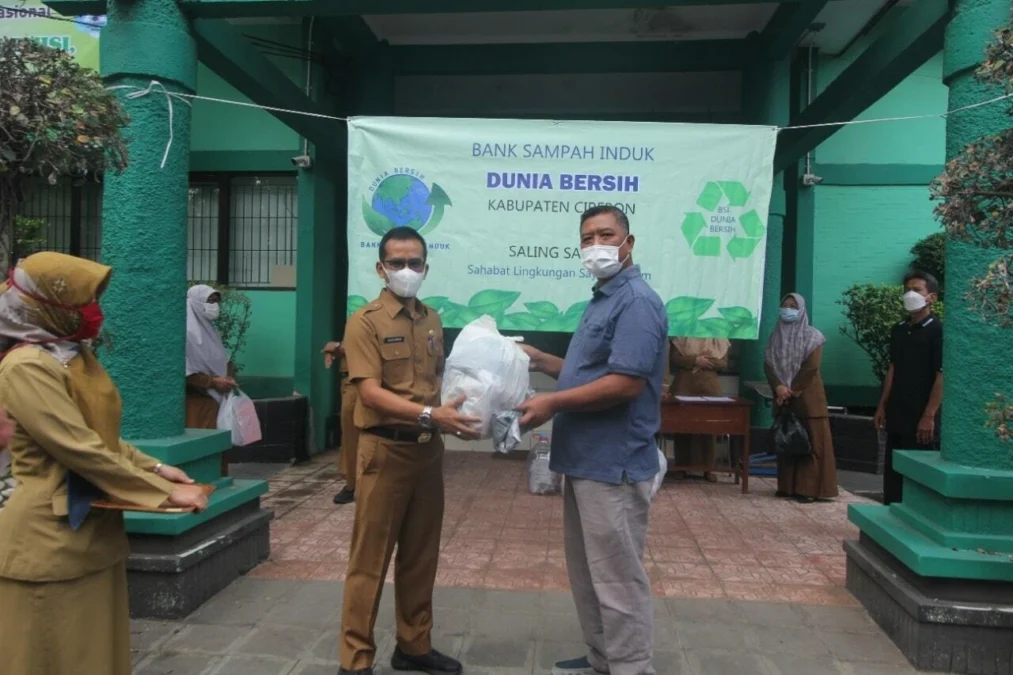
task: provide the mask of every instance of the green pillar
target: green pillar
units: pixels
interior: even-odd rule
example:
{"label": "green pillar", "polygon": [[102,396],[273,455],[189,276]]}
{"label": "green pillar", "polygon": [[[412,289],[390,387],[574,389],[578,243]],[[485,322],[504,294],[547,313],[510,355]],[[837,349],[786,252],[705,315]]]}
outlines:
{"label": "green pillar", "polygon": [[[740,363],[740,382],[766,381],[764,370],[764,353],[767,339],[774,329],[781,295],[784,224],[787,205],[783,172],[774,176],[767,226],[767,241],[759,339],[742,344]],[[748,121],[757,124],[787,126],[790,110],[790,61],[786,59],[770,62],[757,59],[754,65],[744,69],[744,106]],[[743,388],[743,394],[757,401],[752,413],[752,426],[757,427],[771,426],[771,406],[751,390]]]}
{"label": "green pillar", "polygon": [[[1013,473],[1009,450],[984,427],[985,403],[997,392],[1008,392],[1013,373],[1008,351],[1013,333],[985,325],[963,299],[973,279],[984,274],[989,264],[1004,252],[947,240],[947,299],[944,348],[943,438],[941,452],[899,451],[893,465],[904,478],[903,502],[885,506],[851,505],[848,518],[866,535],[921,577],[1013,582]],[[1002,92],[979,85],[972,77],[994,30],[1006,24],[1010,9],[1010,0],[955,0],[945,40],[944,79],[950,90],[949,107],[954,108],[993,97]],[[956,156],[966,144],[1010,126],[1003,105],[984,107],[947,117],[946,137],[947,157]]]}
{"label": "green pillar", "polygon": [[[980,468],[1011,469],[1010,453],[983,424],[985,404],[998,392],[1010,393],[1013,380],[1013,361],[1010,357],[1013,332],[985,324],[963,299],[974,278],[983,276],[989,264],[998,258],[997,252],[949,239],[946,246],[947,288],[944,351],[944,403],[942,411],[942,457],[947,461]],[[944,79],[949,88],[949,110],[1004,94],[1000,89],[985,87],[974,79],[974,73],[996,28],[1008,22],[1010,0],[962,0],[957,3],[946,33],[944,59]],[[1005,103],[981,108],[947,117],[946,154],[948,160],[961,152],[966,145],[984,136],[993,134],[1011,126]]]}
{"label": "green pillar", "polygon": [[[180,435],[184,429],[185,321],[187,214],[190,135],[190,107],[179,101],[172,101],[172,144],[162,168],[170,133],[169,101],[157,87],[146,96],[130,100],[125,95],[130,89],[119,91],[131,121],[125,133],[129,138],[129,166],[121,175],[109,174],[104,180],[102,260],[114,268],[111,285],[103,299],[111,345],[102,354],[124,400],[124,436],[135,438],[154,438]],[[193,93],[196,88],[197,56],[190,28],[176,0],[108,0],[108,22],[101,39],[101,70],[106,85],[145,88],[155,79],[171,91]]]}
{"label": "green pillar", "polygon": [[193,93],[196,87],[197,55],[189,25],[176,0],[108,0],[108,22],[101,39],[101,69],[107,87],[129,87],[118,91],[131,120],[125,134],[129,139],[129,167],[121,174],[104,176],[102,259],[115,270],[103,303],[111,343],[101,354],[121,393],[124,407],[123,435],[159,461],[180,467],[198,482],[217,485],[207,510],[200,514],[156,515],[132,512],[124,516],[128,533],[173,537],[257,499],[268,490],[265,481],[233,480],[220,474],[220,455],[231,447],[231,433],[215,430],[185,430],[185,307],[190,135],[190,107],[179,100],[172,101],[170,148],[170,104],[162,90],[154,86],[148,95],[129,100],[126,95],[156,81],[169,91]]}
{"label": "green pillar", "polygon": [[[310,452],[321,452],[327,445],[327,418],[337,412],[336,379],[334,370],[325,369],[320,351],[326,342],[341,339],[341,334],[335,332],[338,315],[344,312],[344,296],[343,261],[339,259],[338,241],[343,236],[346,213],[347,156],[333,156],[311,145],[312,168],[299,171],[298,181],[299,206],[296,311],[295,390],[309,397],[311,434]],[[322,67],[313,68],[312,90],[314,99],[325,104],[334,115],[345,115],[345,104],[328,92],[329,77]],[[342,125],[334,124],[334,133],[340,140],[340,147],[346,147],[346,131]],[[318,27],[317,44],[323,44],[323,34]]]}

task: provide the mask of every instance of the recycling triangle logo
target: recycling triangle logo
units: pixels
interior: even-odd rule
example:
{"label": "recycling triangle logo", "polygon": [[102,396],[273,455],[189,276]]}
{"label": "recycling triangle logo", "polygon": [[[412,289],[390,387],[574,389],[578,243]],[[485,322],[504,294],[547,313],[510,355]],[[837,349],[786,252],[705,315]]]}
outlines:
{"label": "recycling triangle logo", "polygon": [[762,219],[755,209],[747,210],[750,194],[742,183],[730,181],[710,181],[704,186],[695,204],[702,210],[687,213],[681,227],[682,232],[694,255],[702,257],[721,257],[725,252],[733,259],[750,258],[763,240],[766,230]]}

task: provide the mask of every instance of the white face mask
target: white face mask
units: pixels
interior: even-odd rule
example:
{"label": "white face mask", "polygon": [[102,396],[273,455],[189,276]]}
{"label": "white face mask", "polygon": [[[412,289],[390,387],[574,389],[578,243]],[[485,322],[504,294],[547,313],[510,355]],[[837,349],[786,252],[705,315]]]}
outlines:
{"label": "white face mask", "polygon": [[903,303],[906,310],[911,313],[917,312],[924,308],[927,304],[926,299],[920,294],[912,290],[904,294],[903,299]]}
{"label": "white face mask", "polygon": [[204,303],[203,312],[206,318],[211,321],[217,321],[220,315],[220,305],[216,303]]}
{"label": "white face mask", "polygon": [[627,237],[620,246],[602,245],[592,245],[581,250],[584,268],[599,280],[608,280],[620,272],[625,261],[619,259],[619,251],[622,245],[626,243]]}
{"label": "white face mask", "polygon": [[416,272],[407,267],[403,269],[395,271],[385,269],[387,287],[393,294],[401,298],[415,298],[425,278],[425,273]]}

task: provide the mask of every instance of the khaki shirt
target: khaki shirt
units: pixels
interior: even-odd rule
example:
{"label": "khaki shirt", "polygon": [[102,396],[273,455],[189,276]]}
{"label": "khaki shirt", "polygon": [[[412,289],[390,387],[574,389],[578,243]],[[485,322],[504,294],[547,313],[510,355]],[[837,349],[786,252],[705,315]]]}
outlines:
{"label": "khaki shirt", "polygon": [[[122,440],[116,447],[108,447],[86,423],[79,406],[70,396],[69,370],[40,348],[24,347],[12,351],[0,365],[0,404],[5,405],[17,425],[9,446],[14,474],[19,483],[0,516],[0,577],[28,581],[58,581],[78,578],[111,566],[126,558],[129,550],[121,512],[93,510],[77,531],[72,531],[67,521],[67,470],[74,471],[117,500],[154,507],[161,505],[172,491],[174,485],[152,473],[158,462]],[[119,405],[118,395],[111,405]]]}
{"label": "khaki shirt", "polygon": [[[349,320],[346,327],[344,344],[349,371],[349,380],[355,383],[368,379],[375,379],[386,389],[401,397],[424,406],[439,406],[441,382],[444,364],[444,340],[441,320],[438,312],[416,300],[406,306],[385,289],[376,300],[357,311]],[[380,426],[413,427],[402,420],[387,416],[363,405],[359,397],[354,416],[356,428],[365,429]]]}

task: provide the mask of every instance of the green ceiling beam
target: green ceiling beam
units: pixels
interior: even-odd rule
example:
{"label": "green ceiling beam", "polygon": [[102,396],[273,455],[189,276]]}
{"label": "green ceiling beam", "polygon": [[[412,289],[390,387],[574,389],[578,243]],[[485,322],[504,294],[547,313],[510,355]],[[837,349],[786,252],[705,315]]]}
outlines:
{"label": "green ceiling beam", "polygon": [[[225,21],[216,19],[196,19],[193,24],[199,60],[253,102],[261,105],[326,115],[329,111],[310,98],[276,66],[244,37],[239,30]],[[344,153],[340,138],[344,139],[344,131],[336,122],[308,116],[267,111],[321,149],[336,153]]]}
{"label": "green ceiling beam", "polygon": [[[427,0],[423,2],[419,0],[178,0],[188,15],[219,18],[307,15],[324,16],[438,13],[611,9],[637,9],[645,7],[645,0]],[[770,0],[664,0],[663,6],[769,4]],[[802,0],[779,0],[793,4]],[[52,0],[59,3],[72,0]]]}
{"label": "green ceiling beam", "polygon": [[336,42],[335,48],[346,57],[354,61],[366,60],[380,48],[381,43],[363,19],[358,16],[330,16],[317,18],[317,22]]}
{"label": "green ceiling beam", "polygon": [[[894,22],[890,30],[871,45],[847,68],[796,118],[791,121],[791,125],[813,125],[852,120],[881,98],[942,49],[944,32],[949,16],[948,0],[920,0],[904,11]],[[775,158],[775,173],[784,170],[836,132],[840,125],[804,129],[781,131]]]}
{"label": "green ceiling beam", "polygon": [[741,69],[747,54],[745,42],[740,40],[668,41],[654,41],[603,43],[565,43],[433,46],[398,46],[393,48],[395,71],[398,75],[499,75],[522,74],[562,74],[692,72],[708,72]]}
{"label": "green ceiling beam", "polygon": [[106,0],[44,0],[44,4],[48,6],[54,11],[64,16],[104,15],[106,12]]}
{"label": "green ceiling beam", "polygon": [[780,5],[763,30],[760,37],[764,54],[769,60],[776,61],[789,55],[827,4],[829,0],[804,0],[795,5],[784,4]]}

